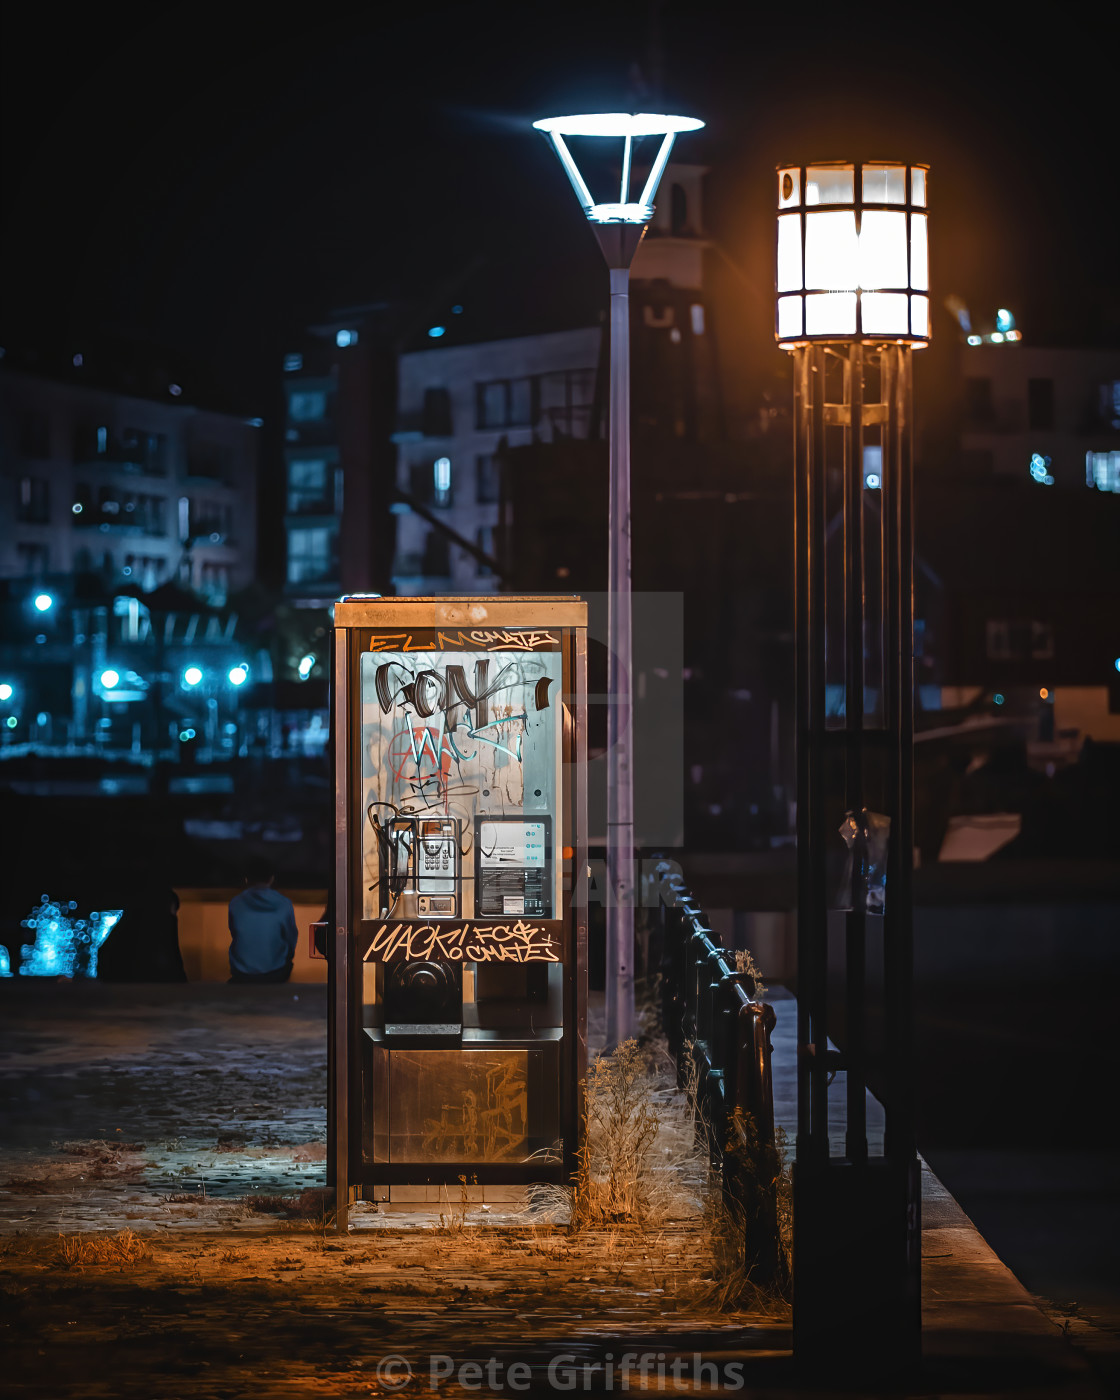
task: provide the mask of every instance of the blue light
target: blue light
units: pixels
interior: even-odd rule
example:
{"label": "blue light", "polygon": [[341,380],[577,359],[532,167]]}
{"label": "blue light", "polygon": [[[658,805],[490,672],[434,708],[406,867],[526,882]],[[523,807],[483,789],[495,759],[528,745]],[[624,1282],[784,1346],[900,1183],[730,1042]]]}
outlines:
{"label": "blue light", "polygon": [[7,727],[10,729],[17,727],[18,721],[15,716],[8,716],[5,722]]}
{"label": "blue light", "polygon": [[108,669],[101,673],[100,682],[103,688],[108,689],[113,689],[119,684],[120,676],[116,670]]}
{"label": "blue light", "polygon": [[82,513],[83,509],[83,504],[77,502],[72,505],[71,509],[74,514],[78,514]]}
{"label": "blue light", "polygon": [[1120,672],[1120,655],[1114,660],[1114,666],[1117,671]]}
{"label": "blue light", "polygon": [[440,325],[430,327],[427,333],[429,337],[434,339],[442,337],[446,332],[446,327]]}
{"label": "blue light", "polygon": [[1033,480],[1040,484],[1050,486],[1054,484],[1054,477],[1050,474],[1049,469],[1051,462],[1051,458],[1038,453],[1032,453],[1029,471]]}
{"label": "blue light", "polygon": [[53,901],[43,894],[40,906],[21,922],[23,926],[34,931],[34,942],[21,946],[20,976],[79,977],[95,978],[97,974],[97,952],[123,914],[121,909],[91,913],[88,918],[70,917],[77,906],[74,902],[62,903]]}
{"label": "blue light", "polygon": [[196,737],[196,730],[193,728],[186,728],[188,729],[181,730],[178,737],[180,741],[184,743]]}
{"label": "blue light", "polygon": [[197,686],[203,680],[203,672],[198,666],[190,666],[183,672],[183,681],[189,687]]}
{"label": "blue light", "polygon": [[358,331],[350,329],[340,329],[336,334],[335,340],[337,348],[345,348],[354,345],[358,343]]}
{"label": "blue light", "polygon": [[463,306],[458,304],[452,307],[452,313],[456,315],[462,314],[463,310]]}
{"label": "blue light", "polygon": [[999,332],[1006,332],[1014,329],[1015,325],[1014,317],[1010,311],[1004,308],[999,308],[996,314],[996,325]]}
{"label": "blue light", "polygon": [[298,673],[301,680],[308,679],[315,665],[315,656],[308,654],[301,658],[298,664]]}
{"label": "blue light", "polygon": [[44,593],[40,593],[34,599],[34,606],[37,611],[42,612],[47,612],[53,607],[54,599],[50,594]]}
{"label": "blue light", "polygon": [[228,679],[230,683],[236,687],[243,685],[248,678],[248,669],[243,663],[232,668],[228,674]]}
{"label": "blue light", "polygon": [[996,693],[993,697],[994,704],[1003,705],[1005,702],[1005,696],[1001,693]]}
{"label": "blue light", "polygon": [[[10,700],[14,692],[13,687],[10,683],[4,682],[0,684],[0,701],[5,701]],[[1120,662],[1117,666],[1120,667]]]}

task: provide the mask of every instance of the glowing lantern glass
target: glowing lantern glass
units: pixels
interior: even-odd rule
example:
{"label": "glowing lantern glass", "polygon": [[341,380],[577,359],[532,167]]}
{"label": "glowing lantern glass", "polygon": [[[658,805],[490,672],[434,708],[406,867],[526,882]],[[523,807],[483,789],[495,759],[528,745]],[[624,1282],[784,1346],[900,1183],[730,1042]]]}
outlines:
{"label": "glowing lantern glass", "polygon": [[786,345],[816,340],[883,340],[923,346],[930,338],[927,206],[927,167],[887,163],[826,163],[778,167],[777,266],[777,340]]}

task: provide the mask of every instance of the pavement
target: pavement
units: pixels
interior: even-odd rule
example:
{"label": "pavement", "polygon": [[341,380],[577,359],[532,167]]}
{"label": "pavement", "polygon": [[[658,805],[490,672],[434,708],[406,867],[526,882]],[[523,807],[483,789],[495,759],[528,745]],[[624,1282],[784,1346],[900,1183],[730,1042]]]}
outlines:
{"label": "pavement", "polygon": [[[358,1210],[350,1237],[340,1240],[316,1219],[325,1178],[325,987],[123,986],[14,979],[0,984],[0,1347],[10,1394],[21,1397],[341,1395],[423,1391],[742,1390],[752,1395],[870,1393],[855,1376],[810,1380],[791,1363],[788,1307],[759,1295],[729,1304],[721,1283],[710,1209],[689,1186],[654,1231],[567,1231],[555,1216],[517,1209],[482,1211],[455,1203],[415,1219]],[[927,1167],[923,1171],[923,1370],[886,1394],[1098,1397],[1114,1393],[1119,1377],[1115,1333],[1046,1315]],[[795,1001],[775,988],[775,1114],[793,1140]],[[871,1140],[883,1123],[877,1103],[868,1102]],[[677,1111],[666,1088],[663,1113]]]}

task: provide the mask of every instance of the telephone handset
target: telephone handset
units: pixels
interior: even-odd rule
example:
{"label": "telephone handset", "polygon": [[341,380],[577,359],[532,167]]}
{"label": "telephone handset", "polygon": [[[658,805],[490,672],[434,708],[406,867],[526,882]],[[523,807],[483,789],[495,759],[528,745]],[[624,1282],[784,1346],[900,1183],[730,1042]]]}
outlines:
{"label": "telephone handset", "polygon": [[450,817],[394,817],[386,825],[387,838],[381,851],[387,867],[385,885],[391,897],[391,907],[385,914],[405,918],[440,916],[457,918],[461,912],[461,821]]}

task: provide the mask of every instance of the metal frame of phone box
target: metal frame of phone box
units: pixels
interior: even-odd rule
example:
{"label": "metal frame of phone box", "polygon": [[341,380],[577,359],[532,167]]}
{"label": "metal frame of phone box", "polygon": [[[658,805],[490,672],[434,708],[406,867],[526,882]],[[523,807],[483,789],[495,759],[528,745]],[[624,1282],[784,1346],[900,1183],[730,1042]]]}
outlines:
{"label": "metal frame of phone box", "polygon": [[[331,734],[335,834],[333,891],[334,927],[329,932],[328,1179],[334,1186],[337,1229],[346,1230],[348,1206],[358,1197],[384,1198],[386,1185],[507,1184],[570,1180],[576,1169],[582,1130],[586,1070],[587,940],[587,604],[574,595],[344,599],[335,605],[332,644]],[[563,965],[563,1039],[551,1042],[560,1081],[560,1121],[564,1147],[562,1159],[515,1163],[443,1162],[432,1164],[375,1164],[364,1149],[372,1130],[373,1107],[363,1084],[374,1072],[362,1062],[368,1040],[362,1026],[363,957],[384,920],[362,921],[362,830],[360,657],[364,651],[433,652],[470,649],[505,655],[559,650],[562,660],[561,788],[558,811],[553,814],[554,848],[564,863],[561,918],[535,922],[548,937],[547,959]],[[467,927],[467,935],[494,927],[495,919],[456,920]],[[510,1050],[541,1049],[550,1042],[505,1040]]]}

